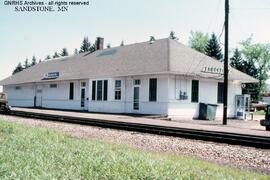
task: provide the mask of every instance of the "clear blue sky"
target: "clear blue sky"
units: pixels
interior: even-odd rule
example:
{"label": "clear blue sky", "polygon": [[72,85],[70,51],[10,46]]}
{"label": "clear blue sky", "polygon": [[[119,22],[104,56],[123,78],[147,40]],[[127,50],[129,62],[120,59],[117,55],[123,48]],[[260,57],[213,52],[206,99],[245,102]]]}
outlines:
{"label": "clear blue sky", "polygon": [[[224,11],[224,0],[135,0],[90,0],[90,6],[86,7],[70,7],[69,11],[65,13],[53,12],[55,13],[15,13],[11,7],[4,6],[2,0],[0,6],[0,79],[8,77],[18,62],[23,62],[27,56],[30,60],[33,55],[42,60],[48,55],[52,55],[55,51],[59,51],[64,47],[68,48],[69,53],[73,53],[75,48],[79,48],[82,40],[84,36],[88,36],[92,43],[97,36],[101,36],[105,38],[105,44],[109,43],[113,46],[118,46],[122,39],[127,44],[144,41],[148,41],[150,35],[160,38],[168,37],[169,31],[174,30],[180,39],[179,41],[187,44],[189,36],[191,30],[197,30],[210,33],[213,32],[220,34],[223,25]],[[230,29],[230,48],[236,47],[238,42],[247,38],[253,33],[255,42],[270,43],[270,0],[231,0]]]}

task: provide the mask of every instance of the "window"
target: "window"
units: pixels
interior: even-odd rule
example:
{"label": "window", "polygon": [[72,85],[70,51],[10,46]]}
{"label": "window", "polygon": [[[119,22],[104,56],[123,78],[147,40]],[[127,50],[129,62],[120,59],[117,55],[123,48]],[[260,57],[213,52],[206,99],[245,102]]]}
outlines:
{"label": "window", "polygon": [[86,87],[86,82],[81,82],[81,87]]}
{"label": "window", "polygon": [[115,100],[121,100],[121,80],[115,80]]}
{"label": "window", "polygon": [[104,80],[104,84],[103,93],[103,100],[106,101],[107,101],[107,97],[108,87],[108,80]]}
{"label": "window", "polygon": [[85,88],[81,88],[81,107],[85,107],[85,93],[86,89]]}
{"label": "window", "polygon": [[100,101],[107,101],[108,97],[108,80],[98,80],[96,81],[92,81],[92,100],[95,101],[95,100]]}
{"label": "window", "polygon": [[157,99],[157,79],[155,78],[151,79],[149,81],[149,101],[156,101]]}
{"label": "window", "polygon": [[50,88],[57,88],[57,84],[50,84]]}
{"label": "window", "polygon": [[141,83],[142,82],[138,79],[137,79],[135,80],[134,81],[134,85],[140,85]]}
{"label": "window", "polygon": [[191,102],[198,102],[199,100],[199,81],[197,80],[192,80],[191,96]]}
{"label": "window", "polygon": [[103,81],[99,80],[97,82],[97,100],[100,101],[102,100],[102,82]]}
{"label": "window", "polygon": [[69,99],[72,100],[74,99],[74,84],[72,81],[70,84],[69,97]]}
{"label": "window", "polygon": [[218,83],[217,96],[217,102],[219,103],[223,103],[223,97],[224,83]]}
{"label": "window", "polygon": [[96,98],[96,81],[92,81],[92,100],[94,101]]}

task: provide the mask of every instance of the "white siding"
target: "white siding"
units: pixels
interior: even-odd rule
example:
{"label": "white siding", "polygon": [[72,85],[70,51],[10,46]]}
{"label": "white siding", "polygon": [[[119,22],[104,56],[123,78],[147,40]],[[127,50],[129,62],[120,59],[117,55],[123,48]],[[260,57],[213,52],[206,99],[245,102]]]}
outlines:
{"label": "white siding", "polygon": [[263,97],[263,102],[268,103],[266,104],[270,104],[270,97]]}
{"label": "white siding", "polygon": [[[199,111],[199,102],[205,103],[214,104],[218,104],[217,111],[217,118],[221,118],[223,113],[222,108],[223,110],[223,105],[217,103],[217,90],[218,82],[214,80],[199,79],[199,101],[198,103],[191,103],[191,83],[192,79],[188,78],[185,78],[177,76],[171,76],[169,80],[169,95],[168,116],[175,118],[187,119],[198,118]],[[235,95],[241,94],[241,86],[240,84],[229,82],[228,95],[229,93],[228,100],[228,117],[235,117]],[[187,90],[188,100],[181,100],[177,99],[180,90]]]}
{"label": "white siding", "polygon": [[[81,82],[85,82],[87,83],[86,92],[86,99],[88,96],[88,81],[82,81],[64,81],[60,82],[42,83],[37,84],[19,85],[20,89],[16,90],[15,86],[4,86],[4,90],[8,95],[9,105],[13,106],[26,107],[34,107],[34,98],[36,94],[36,89],[37,89],[41,90],[40,94],[41,100],[41,106],[39,107],[47,108],[66,109],[83,110],[83,108],[81,108],[81,99],[80,84]],[[74,82],[74,98],[73,100],[69,100],[69,94],[70,82]],[[50,84],[57,84],[57,88],[50,88]],[[85,105],[88,105],[87,101]]]}
{"label": "white siding", "polygon": [[[86,110],[93,112],[122,113],[154,114],[167,115],[174,118],[190,119],[198,117],[199,103],[191,103],[191,83],[192,79],[182,76],[154,75],[152,76],[139,76],[127,77],[95,79],[71,81],[65,81],[57,82],[57,88],[50,88],[50,84],[54,84],[56,82],[46,83],[21,85],[21,89],[17,90],[16,91],[15,86],[4,86],[4,92],[7,92],[10,105],[13,106],[34,107],[34,98],[36,94],[36,89],[42,89],[41,98],[42,96],[41,107],[48,108]],[[199,79],[199,102],[217,104],[217,89],[218,81],[206,79]],[[107,101],[92,101],[92,80],[108,80],[108,92]],[[241,84],[229,82],[228,117],[234,117],[235,111],[234,105],[235,95],[241,94]],[[140,95],[139,110],[133,110],[134,83],[135,78],[141,80],[140,89]],[[149,102],[149,78],[157,78],[157,102]],[[85,102],[85,108],[81,108],[81,82],[86,82],[86,97],[90,100]],[[121,100],[115,100],[114,97],[115,80],[121,80]],[[69,101],[69,92],[70,82],[74,82],[74,99]],[[179,100],[180,90],[187,93],[188,99],[186,100]],[[217,115],[218,118],[222,117],[222,104],[218,104]]]}
{"label": "white siding", "polygon": [[[127,102],[126,107],[126,112],[129,113],[153,114],[163,114],[167,115],[167,110],[168,88],[168,77],[166,76],[140,76],[142,77],[137,77],[129,78],[127,81],[126,102]],[[133,110],[133,103],[134,87],[133,82],[136,78],[141,80],[140,91],[140,109],[138,110]],[[149,79],[152,78],[157,78],[157,101],[155,102],[150,102],[149,99]]]}
{"label": "white siding", "polygon": [[20,87],[20,89],[16,89],[16,86],[8,86],[4,86],[3,91],[8,94],[8,102],[10,106],[25,107],[33,107],[34,105],[35,88],[34,87],[32,84],[27,84],[25,85],[17,85],[17,87]]}
{"label": "white siding", "polygon": [[[124,113],[125,111],[125,79],[123,78],[104,78],[102,79],[90,79],[89,84],[90,84],[89,93],[89,111],[92,112],[99,112],[118,113]],[[108,80],[108,94],[107,101],[103,101],[92,100],[92,81],[96,81],[98,80]],[[114,97],[114,92],[115,80],[121,80],[121,100],[115,100]],[[97,85],[96,83],[96,87],[97,89]],[[96,93],[97,95],[97,90]]]}
{"label": "white siding", "polygon": [[[98,112],[122,113],[128,113],[151,114],[167,114],[167,86],[168,78],[165,76],[138,76],[134,77],[116,78],[111,78],[107,79],[108,81],[108,101],[89,101],[89,111]],[[141,80],[140,91],[140,106],[139,110],[133,110],[133,86],[134,88],[133,82],[136,78]],[[149,78],[157,78],[157,102],[149,102]],[[114,94],[115,80],[122,80],[121,93],[121,100],[114,100]],[[90,82],[91,86],[89,90],[90,98],[92,95],[92,80],[105,80],[103,79],[91,79]]]}
{"label": "white siding", "polygon": [[[80,87],[80,83],[83,82],[88,82],[86,81],[64,81],[66,82],[51,83],[42,85],[42,107],[47,108],[66,109],[83,110],[80,105],[81,101],[80,97],[81,97]],[[69,100],[69,94],[70,82],[74,82],[74,98],[73,100]],[[57,88],[50,88],[50,84],[57,84]]]}

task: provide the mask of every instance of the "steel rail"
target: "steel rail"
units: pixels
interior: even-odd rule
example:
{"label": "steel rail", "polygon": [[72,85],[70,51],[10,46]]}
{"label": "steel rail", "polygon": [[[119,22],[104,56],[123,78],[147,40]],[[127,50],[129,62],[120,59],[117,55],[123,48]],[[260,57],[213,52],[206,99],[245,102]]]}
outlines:
{"label": "steel rail", "polygon": [[84,125],[95,126],[105,128],[117,129],[120,130],[133,131],[145,133],[162,135],[169,136],[179,137],[192,139],[222,143],[260,148],[265,149],[270,149],[270,137],[259,136],[225,132],[220,132],[204,130],[193,129],[174,127],[147,124],[126,122],[88,118],[77,117],[56,115],[50,114],[31,112],[13,110],[8,114],[10,115],[28,118],[33,118],[54,121],[70,123]]}

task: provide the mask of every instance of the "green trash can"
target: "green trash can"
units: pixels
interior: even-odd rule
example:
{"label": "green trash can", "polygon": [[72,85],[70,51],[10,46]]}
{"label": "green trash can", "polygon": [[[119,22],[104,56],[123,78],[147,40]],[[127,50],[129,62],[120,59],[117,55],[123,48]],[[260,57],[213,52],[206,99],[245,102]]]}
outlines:
{"label": "green trash can", "polygon": [[216,116],[216,112],[217,106],[216,104],[210,104],[200,103],[199,106],[199,119],[204,120],[215,120]]}

